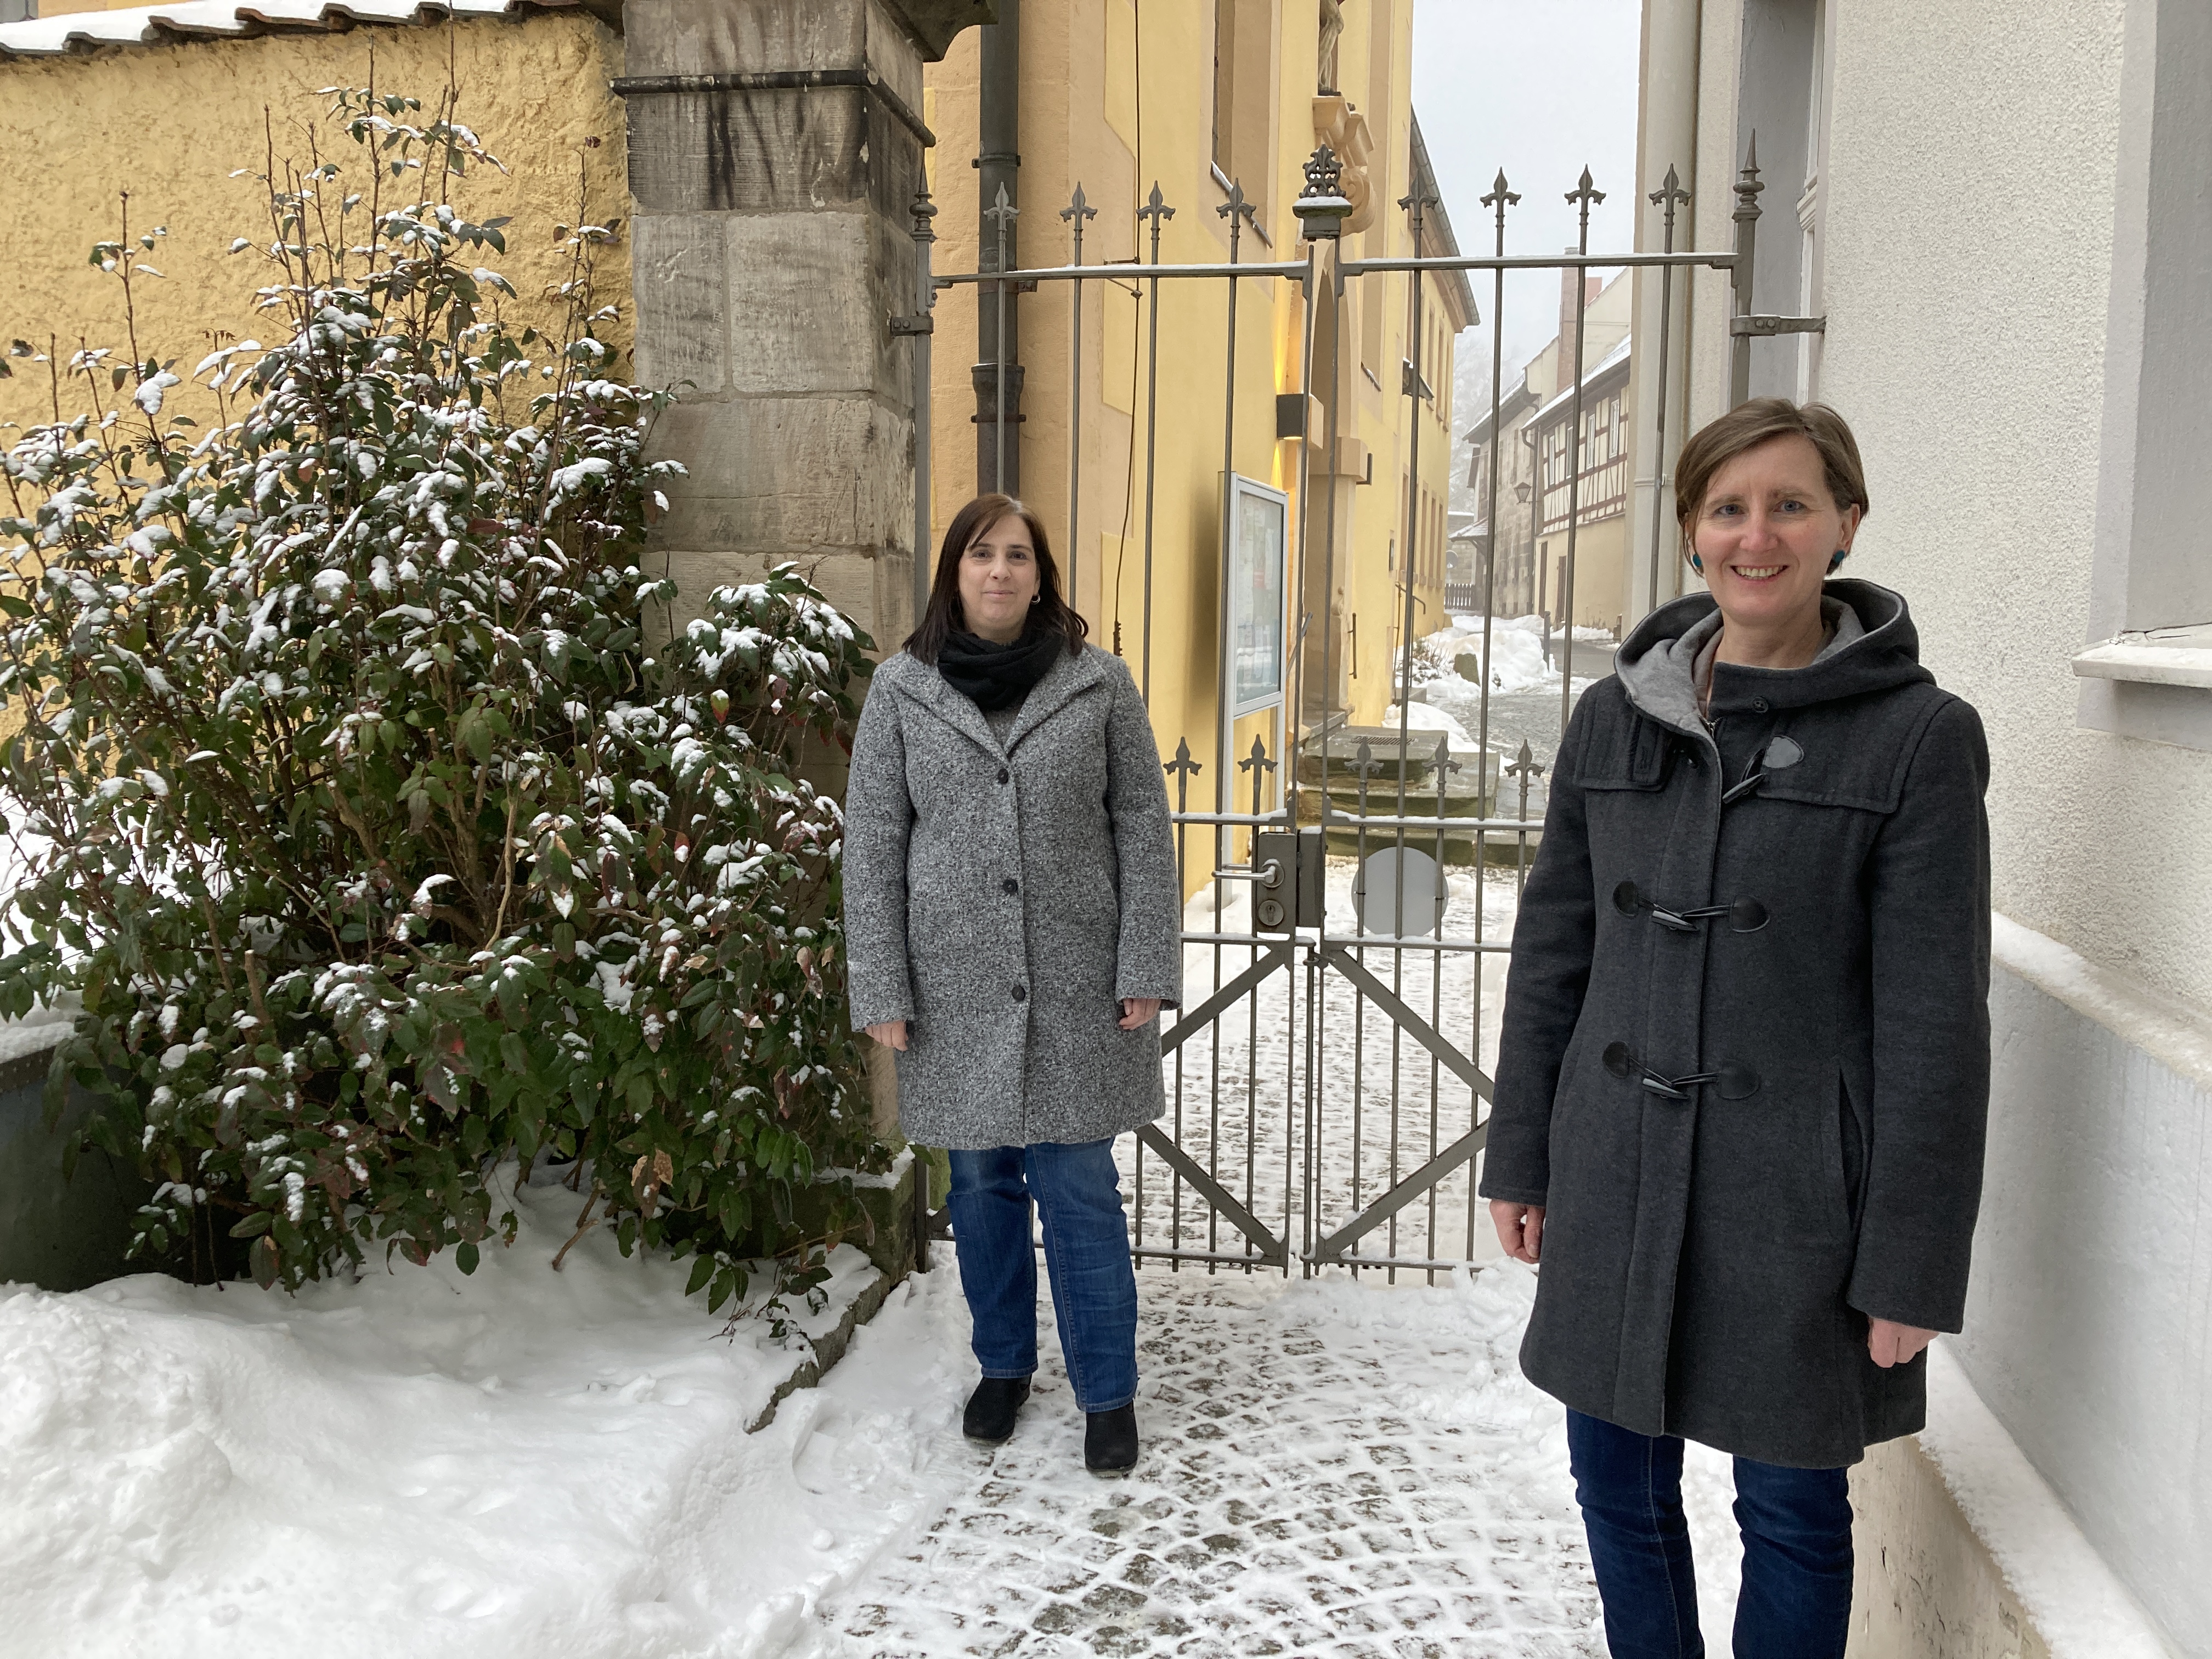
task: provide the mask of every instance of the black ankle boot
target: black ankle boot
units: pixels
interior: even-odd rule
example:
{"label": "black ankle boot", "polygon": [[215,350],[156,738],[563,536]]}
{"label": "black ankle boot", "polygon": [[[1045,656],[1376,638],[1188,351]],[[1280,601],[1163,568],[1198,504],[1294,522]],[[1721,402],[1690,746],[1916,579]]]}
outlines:
{"label": "black ankle boot", "polygon": [[1085,1454],[1087,1469],[1101,1475],[1120,1475],[1127,1473],[1137,1462],[1139,1444],[1133,1404],[1105,1412],[1087,1413]]}
{"label": "black ankle boot", "polygon": [[963,1413],[963,1433],[969,1439],[994,1444],[1002,1443],[1012,1437],[1019,1409],[1031,1392],[1029,1378],[986,1378],[982,1379],[968,1401]]}

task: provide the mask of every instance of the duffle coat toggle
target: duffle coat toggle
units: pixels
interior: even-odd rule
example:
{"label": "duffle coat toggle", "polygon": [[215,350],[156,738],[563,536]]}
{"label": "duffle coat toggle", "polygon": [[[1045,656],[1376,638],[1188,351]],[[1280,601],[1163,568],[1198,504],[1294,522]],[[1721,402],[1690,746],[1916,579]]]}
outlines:
{"label": "duffle coat toggle", "polygon": [[[1746,776],[1723,792],[1720,801],[1723,809],[1756,793],[1771,772],[1787,769],[1798,764],[1804,757],[1802,747],[1785,733],[1778,732],[1760,749]],[[1763,699],[1757,706],[1763,711],[1766,706]]]}
{"label": "duffle coat toggle", "polygon": [[1643,1066],[1628,1044],[1617,1041],[1607,1045],[1601,1058],[1607,1072],[1624,1080],[1635,1079],[1648,1091],[1668,1099],[1686,1102],[1692,1098],[1689,1089],[1717,1084],[1721,1098],[1731,1101],[1747,1099],[1757,1093],[1761,1084],[1758,1073],[1747,1066],[1725,1064],[1712,1071],[1670,1079]]}
{"label": "duffle coat toggle", "polygon": [[1723,917],[1729,918],[1731,931],[1740,933],[1753,933],[1764,928],[1771,919],[1765,907],[1754,898],[1745,897],[1729,904],[1698,907],[1675,911],[1662,906],[1644,894],[1632,879],[1620,883],[1614,890],[1613,904],[1625,915],[1646,915],[1655,923],[1673,932],[1693,933],[1698,921]]}

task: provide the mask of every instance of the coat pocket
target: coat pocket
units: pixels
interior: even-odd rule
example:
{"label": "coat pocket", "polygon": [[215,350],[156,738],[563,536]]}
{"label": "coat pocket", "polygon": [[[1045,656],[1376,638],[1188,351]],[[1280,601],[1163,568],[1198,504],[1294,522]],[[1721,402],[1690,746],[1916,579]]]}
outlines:
{"label": "coat pocket", "polygon": [[1638,714],[1632,714],[1627,720],[1612,720],[1594,726],[1576,771],[1576,781],[1583,789],[1656,791],[1664,786],[1674,745],[1672,736],[1656,723]]}
{"label": "coat pocket", "polygon": [[1848,1080],[1840,1064],[1834,1072],[1834,1097],[1828,1121],[1824,1127],[1822,1144],[1832,1211],[1844,1236],[1856,1237],[1862,1209],[1866,1160],[1863,1134],[1850,1098]]}

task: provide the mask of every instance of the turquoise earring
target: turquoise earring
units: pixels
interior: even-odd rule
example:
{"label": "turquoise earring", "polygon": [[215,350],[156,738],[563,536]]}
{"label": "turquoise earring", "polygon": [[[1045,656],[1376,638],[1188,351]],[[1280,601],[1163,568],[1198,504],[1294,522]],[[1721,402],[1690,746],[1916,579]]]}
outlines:
{"label": "turquoise earring", "polygon": [[1701,575],[1703,572],[1701,557],[1692,553],[1689,562],[1693,571]]}
{"label": "turquoise earring", "polygon": [[1832,574],[1842,566],[1849,554],[1849,549],[1838,549],[1832,557],[1827,568],[1829,573]]}

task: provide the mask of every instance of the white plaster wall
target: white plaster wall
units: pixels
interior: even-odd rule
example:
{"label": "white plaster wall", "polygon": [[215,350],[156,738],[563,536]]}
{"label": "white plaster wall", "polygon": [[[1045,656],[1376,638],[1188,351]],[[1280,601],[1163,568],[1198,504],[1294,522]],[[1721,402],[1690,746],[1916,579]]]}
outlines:
{"label": "white plaster wall", "polygon": [[1821,392],[1851,420],[1865,453],[1872,505],[1854,572],[1899,588],[1912,604],[1929,666],[1980,708],[1990,735],[1995,894],[1996,908],[2159,989],[2212,1009],[2212,754],[2076,729],[2070,657],[2087,637],[2118,148],[2124,0],[2044,0],[2033,6],[1855,0],[1838,14],[1827,191],[1826,336]]}
{"label": "white plaster wall", "polygon": [[2052,940],[1998,917],[1991,1000],[1995,1073],[1985,1186],[1964,1336],[1947,1340],[1985,1403],[2073,1513],[2087,1537],[2189,1659],[2212,1659],[2212,1021],[2185,1005],[2166,1002]]}
{"label": "white plaster wall", "polygon": [[[1826,204],[1826,336],[1820,393],[1851,420],[1865,454],[1873,505],[1853,569],[1908,595],[1934,672],[1980,708],[1990,736],[1995,898],[2002,916],[1992,1002],[1996,1064],[1986,1191],[1966,1334],[1954,1350],[1983,1399],[2180,1653],[2212,1657],[2212,754],[2079,729],[2070,658],[2087,637],[2101,473],[2131,459],[2102,454],[2120,145],[2124,26],[2136,0],[2042,0],[2034,6],[1853,0],[1836,17]],[[1705,7],[1702,27],[1699,241],[1724,246],[1735,131],[1736,4]],[[1696,395],[1717,398],[1726,359],[1711,283],[1700,287]],[[1765,228],[1783,228],[1781,191],[1769,190]]]}

